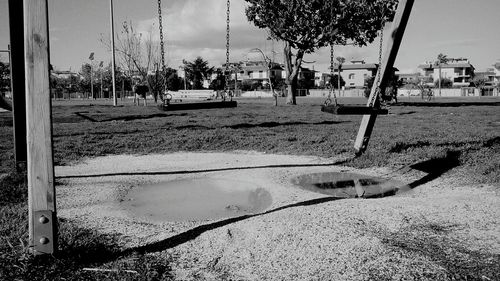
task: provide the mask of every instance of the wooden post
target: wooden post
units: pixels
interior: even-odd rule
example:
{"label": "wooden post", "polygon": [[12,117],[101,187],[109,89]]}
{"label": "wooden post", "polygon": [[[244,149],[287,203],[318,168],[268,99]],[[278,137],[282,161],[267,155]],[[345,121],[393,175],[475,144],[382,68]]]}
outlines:
{"label": "wooden post", "polygon": [[[400,0],[391,30],[390,35],[387,42],[385,54],[374,81],[381,81],[380,82],[379,87],[381,91],[385,90],[389,78],[393,71],[393,66],[401,43],[408,20],[410,15],[414,0]],[[363,116],[356,140],[354,146],[356,150],[356,155],[361,155],[366,149],[378,114],[372,114]],[[376,107],[380,104],[378,89],[375,82],[371,90],[367,105],[369,107]]]}
{"label": "wooden post", "polygon": [[21,172],[26,170],[27,153],[26,134],[26,111],[25,88],[24,52],[23,19],[23,1],[13,0],[8,0],[9,10],[10,40],[10,52],[11,80],[12,102],[14,138],[14,150],[15,162],[17,170]]}
{"label": "wooden post", "polygon": [[53,165],[52,142],[51,103],[49,76],[49,48],[47,0],[24,0],[24,27],[26,94],[27,154],[29,217],[29,242],[34,254],[53,254],[57,248],[57,234],[56,201],[54,185],[54,170]]}

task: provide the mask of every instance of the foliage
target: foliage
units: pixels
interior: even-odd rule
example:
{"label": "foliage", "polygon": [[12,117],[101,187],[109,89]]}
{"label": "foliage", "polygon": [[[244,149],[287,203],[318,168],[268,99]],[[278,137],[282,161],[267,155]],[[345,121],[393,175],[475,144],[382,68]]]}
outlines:
{"label": "foliage", "polygon": [[9,64],[5,63],[0,61],[0,94],[2,94],[8,91],[10,91],[10,85],[11,87],[10,80],[10,68]]}
{"label": "foliage", "polygon": [[447,78],[441,78],[441,83],[440,82],[438,78],[438,80],[434,82],[435,87],[438,88],[440,84],[441,84],[441,88],[452,88],[453,86],[453,81]]}
{"label": "foliage", "polygon": [[436,65],[447,64],[448,60],[449,62],[449,57],[448,59],[447,55],[441,53],[439,54],[438,54],[435,64]]}
{"label": "foliage", "polygon": [[[284,50],[286,77],[285,81],[289,88],[288,103],[297,104],[295,99],[297,83],[297,78],[304,55],[313,52],[317,49],[332,44],[346,44],[348,40],[360,47],[372,42],[377,36],[377,32],[381,29],[384,22],[389,20],[393,17],[398,0],[353,1],[347,0],[334,0],[330,1],[316,0],[245,0],[250,4],[246,9],[247,19],[260,28],[265,28],[273,39],[285,42]],[[292,49],[296,50],[296,54],[292,54]]]}
{"label": "foliage", "polygon": [[322,80],[322,84],[324,85],[320,85],[320,87],[325,88],[331,88],[332,86],[336,89],[339,89],[339,77],[340,79],[340,87],[342,87],[346,84],[343,78],[337,74],[332,75],[328,75],[328,80],[323,82]]}
{"label": "foliage", "polygon": [[192,62],[184,60],[183,61],[186,78],[190,83],[193,89],[203,89],[203,81],[209,79],[214,69],[213,67],[210,67],[208,61],[206,61],[201,57],[199,56]]}
{"label": "foliage", "polygon": [[480,89],[483,89],[486,85],[488,81],[485,77],[477,76],[473,78],[471,82],[472,83],[474,87],[476,87]]}
{"label": "foliage", "polygon": [[[394,73],[392,73],[388,81],[387,86],[384,92],[382,93],[381,98],[384,101],[389,101],[393,100],[397,102],[397,91],[401,86],[402,88],[402,83]],[[365,79],[365,82],[364,95],[368,98],[371,92],[372,87],[375,80],[375,77],[371,76]]]}
{"label": "foliage", "polygon": [[224,90],[225,88],[225,76],[222,69],[220,68],[218,68],[214,70],[216,75],[215,79],[212,80],[209,87],[210,89],[218,91],[219,90]]}
{"label": "foliage", "polygon": [[262,86],[262,81],[258,80],[244,80],[241,85],[241,87],[240,87],[242,91],[251,91],[258,90],[262,89],[263,85]]}
{"label": "foliage", "polygon": [[182,79],[178,76],[177,70],[173,69],[174,68],[167,67],[165,76],[167,80],[166,81],[167,89],[174,91],[177,91],[182,88],[183,83]]}

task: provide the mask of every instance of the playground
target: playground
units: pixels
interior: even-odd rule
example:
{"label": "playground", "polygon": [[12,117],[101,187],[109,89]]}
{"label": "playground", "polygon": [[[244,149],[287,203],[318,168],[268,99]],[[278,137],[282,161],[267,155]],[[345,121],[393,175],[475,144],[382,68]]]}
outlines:
{"label": "playground", "polygon": [[[271,94],[266,99],[237,96],[238,68],[230,61],[231,39],[231,0],[224,1],[225,62],[219,72],[208,97],[185,102],[176,71],[167,67],[168,44],[164,38],[163,10],[162,1],[155,2],[159,49],[150,48],[146,57],[159,59],[141,66],[142,57],[118,49],[133,66],[128,72],[135,100],[119,99],[116,91],[113,1],[110,1],[110,52],[111,94],[96,96],[92,78],[94,53],[90,53],[90,96],[79,92],[78,99],[52,100],[48,12],[48,1],[25,0],[21,2],[9,1],[10,36],[13,49],[9,47],[12,99],[1,96],[0,129],[0,279],[15,280],[496,280],[500,279],[500,208],[500,121],[498,96],[468,96],[453,98],[428,93],[421,98],[395,98],[394,65],[413,6],[413,0],[338,3],[327,1],[246,1],[245,12],[247,21],[267,30],[270,37],[283,42],[284,95],[274,92],[271,76],[273,61],[260,50]],[[365,97],[343,97],[334,87],[336,46],[363,46],[376,42],[378,61]],[[299,73],[305,55],[325,47],[330,48],[328,94],[320,98],[297,96]],[[199,57],[199,64],[184,62],[184,71],[201,90],[202,75],[188,72],[208,65]],[[136,39],[140,48],[142,39],[125,22],[124,31]],[[440,54],[439,72],[447,55]],[[137,96],[143,97],[143,106],[137,106]],[[339,74],[343,60],[337,58]],[[155,101],[146,101],[149,92]]]}
{"label": "playground", "polygon": [[[311,276],[348,280],[382,279],[397,276],[432,280],[484,276],[495,279],[500,248],[498,236],[499,170],[498,102],[495,98],[467,100],[437,99],[434,107],[418,103],[392,107],[389,114],[380,118],[374,131],[370,149],[362,157],[354,158],[351,147],[359,117],[326,115],[319,110],[320,98],[302,98],[296,107],[274,106],[274,98],[264,99],[240,99],[238,108],[169,112],[160,111],[152,104],[146,107],[129,104],[115,108],[108,105],[109,101],[56,101],[53,106],[55,170],[62,243],[69,255],[74,250],[80,255],[77,264],[60,263],[74,271],[71,275],[86,278],[137,278],[149,271],[140,265],[145,262],[151,272],[158,269],[152,265],[159,263],[167,267],[165,275],[182,280],[204,280],[307,279]],[[206,182],[223,193],[231,189],[258,191],[255,199],[259,208],[242,209],[246,202],[226,196],[218,206],[205,206],[202,199],[177,197],[181,212],[178,217],[166,216],[162,192],[151,188],[179,181]],[[384,179],[398,182],[392,186],[402,191],[368,198],[360,197],[352,186],[344,187],[345,195],[330,195],[302,187],[300,176],[337,173],[362,175],[366,179]],[[2,144],[2,170],[5,174],[12,165],[11,115],[4,111],[1,115]],[[25,229],[22,216],[3,225],[12,229],[8,241],[15,245]],[[10,219],[21,208],[11,206],[2,210]],[[94,256],[95,247],[111,250],[101,257]],[[82,253],[68,245],[69,241],[88,248]],[[69,276],[56,266],[51,276]],[[207,217],[188,217],[199,208]],[[74,235],[76,226],[93,234]],[[346,98],[343,103],[356,103],[360,101]],[[224,211],[222,216],[213,213],[214,208]],[[144,192],[151,195],[148,199],[139,197]],[[83,268],[112,271],[84,271]]]}

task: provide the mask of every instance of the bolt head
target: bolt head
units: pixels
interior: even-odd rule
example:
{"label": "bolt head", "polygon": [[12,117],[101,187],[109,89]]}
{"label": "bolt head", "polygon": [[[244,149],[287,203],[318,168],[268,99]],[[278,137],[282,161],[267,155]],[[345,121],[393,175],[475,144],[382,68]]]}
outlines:
{"label": "bolt head", "polygon": [[49,219],[45,216],[42,215],[39,219],[39,222],[43,224],[45,224],[49,222]]}
{"label": "bolt head", "polygon": [[39,239],[40,243],[44,245],[49,243],[50,241],[47,237],[43,237]]}

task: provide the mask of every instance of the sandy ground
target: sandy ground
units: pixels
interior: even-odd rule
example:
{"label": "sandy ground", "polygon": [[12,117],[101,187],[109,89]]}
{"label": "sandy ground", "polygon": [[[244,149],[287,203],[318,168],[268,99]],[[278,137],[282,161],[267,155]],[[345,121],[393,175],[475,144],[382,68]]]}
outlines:
{"label": "sandy ground", "polygon": [[[375,199],[345,199],[335,200],[324,195],[304,190],[290,183],[295,176],[321,172],[350,172],[393,179],[409,183],[425,175],[415,171],[390,171],[383,168],[358,170],[343,166],[325,165],[339,161],[343,157],[331,158],[264,154],[244,151],[230,153],[177,153],[161,155],[132,156],[128,155],[94,158],[72,166],[56,167],[58,203],[58,215],[78,222],[83,226],[105,233],[117,233],[123,235],[123,248],[145,247],[149,251],[174,258],[173,270],[177,280],[361,280],[378,279],[381,274],[397,279],[412,279],[433,276],[429,279],[447,279],[451,274],[449,270],[430,256],[417,251],[404,251],[387,242],[389,237],[404,237],[418,233],[429,236],[429,243],[439,238],[457,241],[468,250],[500,255],[500,198],[492,186],[467,185],[445,176],[398,195]],[[171,180],[204,178],[239,181],[265,189],[272,195],[272,204],[263,213],[231,219],[220,219],[215,221],[159,222],[135,216],[124,207],[124,200],[129,192],[142,186]],[[121,173],[115,176],[75,177],[70,176],[104,174]],[[439,225],[442,233],[423,231]]]}

